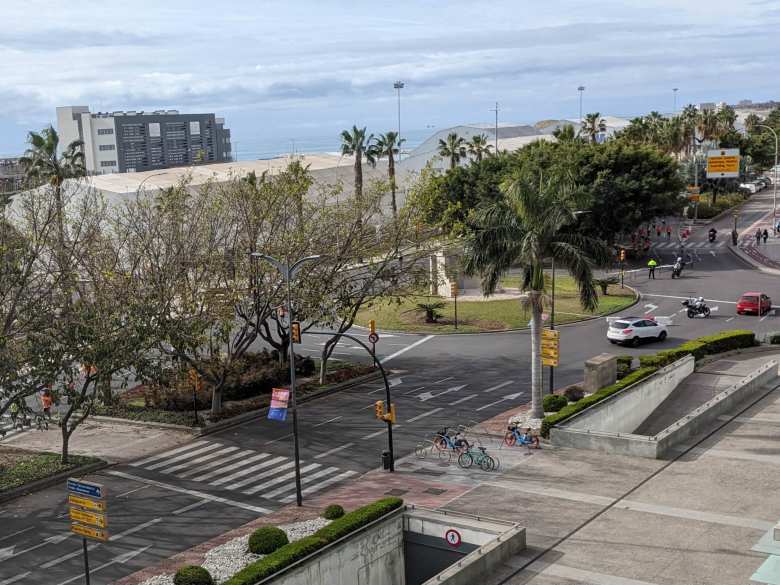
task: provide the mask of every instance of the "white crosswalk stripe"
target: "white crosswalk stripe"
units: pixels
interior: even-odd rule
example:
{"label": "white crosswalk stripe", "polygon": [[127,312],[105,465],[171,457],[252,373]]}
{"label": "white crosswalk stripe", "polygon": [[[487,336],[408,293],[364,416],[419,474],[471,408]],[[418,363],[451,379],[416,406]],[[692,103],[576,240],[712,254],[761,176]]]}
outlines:
{"label": "white crosswalk stripe", "polygon": [[[180,478],[189,482],[205,484],[207,490],[240,491],[244,494],[281,502],[287,502],[295,498],[295,478],[294,463],[291,457],[259,452],[217,442],[199,440],[131,463],[133,467]],[[313,461],[301,464],[301,485],[305,487],[304,493],[312,493],[357,474],[355,471],[345,471],[341,468]]]}

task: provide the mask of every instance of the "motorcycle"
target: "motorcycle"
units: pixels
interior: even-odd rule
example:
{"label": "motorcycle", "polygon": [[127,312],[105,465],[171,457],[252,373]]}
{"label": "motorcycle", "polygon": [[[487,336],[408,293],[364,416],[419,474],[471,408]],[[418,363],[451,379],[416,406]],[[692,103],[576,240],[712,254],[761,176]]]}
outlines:
{"label": "motorcycle", "polygon": [[716,231],[712,230],[711,230],[708,237],[710,243],[714,242],[716,238]]}
{"label": "motorcycle", "polygon": [[684,266],[684,262],[679,257],[673,266],[672,271],[672,276],[671,274],[672,279],[680,277]]}
{"label": "motorcycle", "polygon": [[710,317],[711,311],[705,302],[691,298],[692,299],[685,300],[681,302],[682,306],[686,308],[688,318],[694,318],[699,315],[702,315],[706,318]]}

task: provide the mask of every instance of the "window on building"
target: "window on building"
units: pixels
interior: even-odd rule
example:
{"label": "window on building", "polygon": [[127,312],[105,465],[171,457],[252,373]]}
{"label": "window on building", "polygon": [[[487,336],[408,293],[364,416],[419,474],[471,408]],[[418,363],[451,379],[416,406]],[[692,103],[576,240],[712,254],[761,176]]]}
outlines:
{"label": "window on building", "polygon": [[114,167],[117,165],[116,161],[101,161],[101,167]]}
{"label": "window on building", "polygon": [[112,128],[102,128],[97,130],[97,134],[100,135],[113,135],[114,133],[114,129]]}
{"label": "window on building", "polygon": [[115,145],[111,144],[108,144],[104,145],[99,145],[99,150],[102,151],[111,151],[115,150]]}

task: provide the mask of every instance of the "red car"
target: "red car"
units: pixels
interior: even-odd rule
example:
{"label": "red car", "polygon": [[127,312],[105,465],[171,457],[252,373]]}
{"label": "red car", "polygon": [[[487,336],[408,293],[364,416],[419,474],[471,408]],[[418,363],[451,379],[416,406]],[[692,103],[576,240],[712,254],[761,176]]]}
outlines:
{"label": "red car", "polygon": [[[771,299],[768,295],[758,292],[745,292],[739,297],[736,307],[736,311],[739,315],[747,313],[757,313],[761,315],[768,312],[772,307]],[[759,309],[759,297],[760,299],[760,312]]]}

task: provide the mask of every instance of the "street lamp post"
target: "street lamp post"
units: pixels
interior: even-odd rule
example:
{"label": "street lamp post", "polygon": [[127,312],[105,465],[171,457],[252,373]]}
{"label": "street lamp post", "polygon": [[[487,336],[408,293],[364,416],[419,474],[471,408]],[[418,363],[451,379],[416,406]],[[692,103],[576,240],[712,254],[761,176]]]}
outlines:
{"label": "street lamp post", "polygon": [[673,115],[676,115],[677,111],[677,93],[679,89],[679,88],[675,87],[674,89],[673,87]]}
{"label": "street lamp post", "polygon": [[[398,140],[400,145],[401,133],[401,89],[404,89],[405,83],[399,80],[394,83],[394,87],[397,91],[397,111],[398,125],[397,123],[398,131]],[[401,156],[400,146],[399,147],[399,161]]]}
{"label": "street lamp post", "polygon": [[758,124],[757,127],[766,128],[773,134],[775,141],[775,149],[774,166],[773,170],[774,174],[773,179],[773,212],[772,221],[773,223],[772,228],[776,238],[778,235],[776,214],[777,198],[778,163],[778,135],[772,127],[762,124]]}
{"label": "street lamp post", "polygon": [[291,302],[291,280],[305,262],[318,260],[322,256],[316,255],[305,257],[290,265],[264,254],[256,252],[249,254],[253,257],[264,259],[275,267],[283,275],[286,285],[287,293],[289,361],[290,371],[290,393],[293,421],[294,455],[296,493],[297,506],[302,506],[302,497],[298,427],[296,392],[295,385],[296,381],[295,372],[295,355],[291,329],[294,318],[293,308]]}
{"label": "street lamp post", "polygon": [[579,93],[579,118],[580,126],[582,126],[583,118],[583,93],[586,89],[584,85],[580,85],[577,89]]}
{"label": "street lamp post", "polygon": [[[555,320],[554,322],[555,314],[555,262],[554,257],[552,257],[551,264],[552,271],[551,288],[551,300],[550,323],[551,330],[555,330]],[[554,375],[555,367],[550,365],[550,370],[549,393],[553,395],[554,389]]]}
{"label": "street lamp post", "polygon": [[498,155],[498,124],[499,104],[497,101],[495,104],[495,108],[491,110],[495,113],[495,137],[494,146],[495,154]]}

